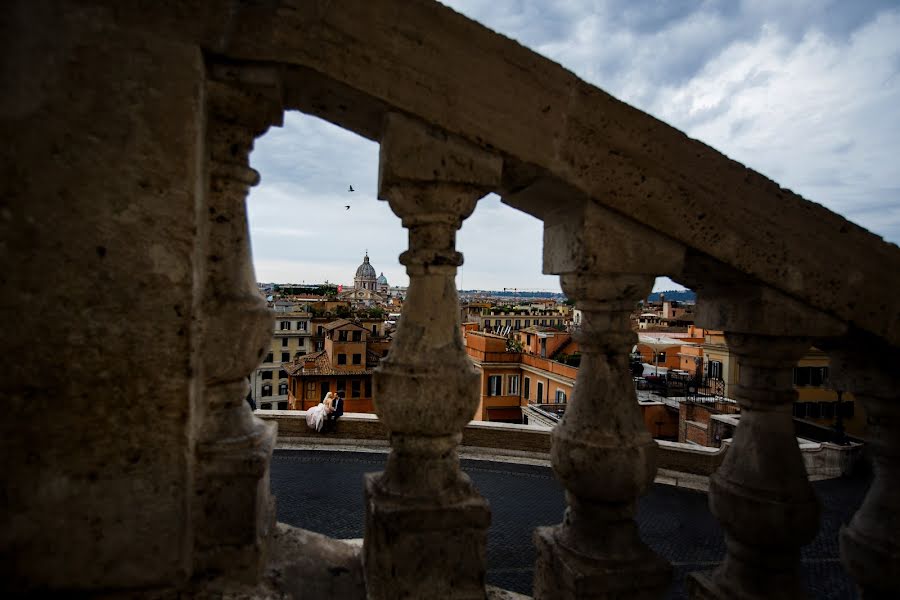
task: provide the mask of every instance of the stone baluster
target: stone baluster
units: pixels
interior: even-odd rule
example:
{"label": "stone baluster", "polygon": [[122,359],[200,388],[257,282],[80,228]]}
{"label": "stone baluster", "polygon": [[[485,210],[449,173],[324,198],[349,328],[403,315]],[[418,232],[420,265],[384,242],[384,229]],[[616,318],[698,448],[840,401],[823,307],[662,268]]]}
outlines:
{"label": "stone baluster", "polygon": [[209,187],[201,221],[205,224],[205,286],[199,335],[201,371],[205,385],[197,411],[197,481],[195,493],[195,573],[223,573],[229,577],[251,581],[257,579],[264,564],[267,536],[274,524],[274,499],[270,496],[268,472],[277,426],[254,417],[246,401],[249,388],[247,377],[260,362],[269,345],[272,335],[273,317],[257,290],[251,259],[245,201],[249,188],[259,182],[259,174],[248,165],[254,139],[274,123],[280,123],[281,111],[276,85],[262,86],[258,82],[273,79],[267,70],[254,71],[255,86],[246,88],[233,79],[248,73],[214,72],[222,79],[207,82],[208,120],[207,130]]}
{"label": "stone baluster", "polygon": [[874,467],[874,480],[860,508],[840,533],[840,546],[842,562],[857,582],[861,597],[867,599],[900,598],[900,580],[896,577],[900,570],[900,468],[900,377],[896,365],[900,364],[900,352],[895,348],[886,348],[876,340],[870,340],[865,343],[855,343],[843,346],[831,353],[831,383],[851,392],[864,409],[867,417],[866,434]]}
{"label": "stone baluster", "polygon": [[475,490],[468,477],[460,471],[457,450],[463,427],[473,418],[479,399],[479,375],[464,351],[460,329],[457,292],[454,277],[463,257],[455,248],[456,232],[480,198],[500,182],[501,159],[463,142],[446,137],[404,117],[389,114],[381,143],[379,192],[409,231],[409,249],[400,256],[410,278],[407,298],[390,353],[374,372],[374,409],[390,433],[391,450],[384,473],[368,474],[365,485],[366,507],[364,558],[368,598],[484,598],[486,532],[491,519],[488,504]]}
{"label": "stone baluster", "polygon": [[710,479],[709,505],[725,532],[727,552],[723,564],[711,573],[694,573],[689,576],[688,587],[692,598],[786,599],[804,597],[799,574],[801,547],[813,539],[818,529],[819,506],[805,468],[792,422],[792,405],[797,396],[793,388],[793,368],[811,346],[813,337],[837,335],[844,331],[841,324],[767,288],[756,286],[730,285],[701,289],[696,321],[707,328],[724,330],[727,344],[738,365],[737,383],[732,387],[734,398],[741,407],[740,419],[733,440],[719,469]]}
{"label": "stone baluster", "polygon": [[[581,328],[575,335],[583,356],[575,387],[564,417],[552,432],[551,462],[557,477],[565,488],[568,507],[561,525],[537,528],[534,535],[537,551],[534,591],[535,599],[628,598],[660,597],[668,586],[671,568],[640,540],[635,515],[637,498],[648,490],[655,477],[657,447],[641,416],[630,372],[630,353],[638,338],[630,327],[630,315],[639,300],[648,297],[657,272],[679,269],[685,249],[615,214],[588,203],[545,216],[544,271],[561,274],[561,286],[582,312]],[[536,184],[531,194],[551,206],[565,205],[564,199],[554,197],[552,186]],[[523,205],[523,192],[508,200],[515,205]]]}

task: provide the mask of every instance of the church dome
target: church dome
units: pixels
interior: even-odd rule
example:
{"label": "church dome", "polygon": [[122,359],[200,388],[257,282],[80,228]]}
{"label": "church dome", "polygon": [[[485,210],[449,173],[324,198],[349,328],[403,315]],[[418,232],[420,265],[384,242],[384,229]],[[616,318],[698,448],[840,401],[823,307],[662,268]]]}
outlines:
{"label": "church dome", "polygon": [[374,280],[376,278],[376,274],[374,269],[370,264],[368,255],[366,253],[363,263],[357,268],[355,278],[360,279],[370,279]]}
{"label": "church dome", "polygon": [[377,283],[383,285],[387,285],[388,283],[387,279],[386,278],[382,272],[378,278],[377,279]]}

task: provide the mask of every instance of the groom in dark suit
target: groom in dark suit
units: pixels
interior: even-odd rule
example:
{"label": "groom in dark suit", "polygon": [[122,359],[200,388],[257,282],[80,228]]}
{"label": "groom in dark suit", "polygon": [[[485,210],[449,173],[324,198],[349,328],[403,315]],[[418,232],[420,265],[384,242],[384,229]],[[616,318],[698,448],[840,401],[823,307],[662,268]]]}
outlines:
{"label": "groom in dark suit", "polygon": [[327,414],[324,431],[328,432],[332,432],[336,431],[336,426],[338,419],[344,414],[344,402],[343,391],[338,391],[332,402],[333,412],[328,415]]}

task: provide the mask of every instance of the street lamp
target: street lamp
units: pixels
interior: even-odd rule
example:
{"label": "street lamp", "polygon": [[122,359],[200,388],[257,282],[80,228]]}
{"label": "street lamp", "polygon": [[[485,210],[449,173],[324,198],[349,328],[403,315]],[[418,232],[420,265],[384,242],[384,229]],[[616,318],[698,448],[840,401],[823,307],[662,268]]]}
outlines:
{"label": "street lamp", "polygon": [[843,390],[832,387],[830,379],[830,370],[829,368],[825,383],[827,387],[833,390],[837,394],[835,421],[834,428],[835,443],[841,445],[847,445],[847,441],[845,435],[843,419],[843,403],[842,398]]}

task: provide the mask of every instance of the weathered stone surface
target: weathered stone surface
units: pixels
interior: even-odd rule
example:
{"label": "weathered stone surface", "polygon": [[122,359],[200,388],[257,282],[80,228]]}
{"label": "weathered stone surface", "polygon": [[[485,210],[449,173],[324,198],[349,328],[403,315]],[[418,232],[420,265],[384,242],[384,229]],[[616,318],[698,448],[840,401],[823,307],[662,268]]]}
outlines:
{"label": "weathered stone surface", "polygon": [[[194,571],[253,582],[258,580],[265,563],[268,537],[275,521],[274,502],[269,493],[268,467],[275,442],[276,425],[254,417],[245,401],[249,387],[246,378],[261,361],[271,335],[273,316],[258,292],[252,267],[245,202],[249,187],[257,183],[260,175],[248,166],[254,139],[273,123],[281,123],[281,101],[276,70],[214,66],[207,86],[208,120],[206,124],[209,182],[205,205],[199,210],[199,246],[206,259],[201,274],[205,292],[201,300],[199,334],[202,341],[202,361],[199,374],[205,385],[196,420],[197,452],[197,473],[194,497]],[[234,349],[222,357],[221,348]]]}
{"label": "weathered stone surface", "polygon": [[[534,535],[538,549],[534,588],[535,598],[654,598],[664,591],[670,578],[670,566],[640,541],[634,516],[636,499],[646,491],[655,478],[657,447],[641,418],[629,367],[629,353],[637,339],[630,327],[629,314],[638,300],[646,297],[653,283],[652,264],[641,261],[643,243],[648,254],[655,237],[586,202],[580,208],[548,217],[545,223],[544,267],[561,274],[562,288],[582,312],[582,325],[575,335],[583,355],[572,399],[559,425],[552,430],[551,459],[555,473],[565,487],[568,506],[563,523],[551,528],[539,528]],[[661,262],[680,269],[683,253],[677,245],[662,241]],[[618,261],[613,249],[620,244],[624,249]]]}
{"label": "weathered stone surface", "polygon": [[491,516],[487,501],[477,493],[465,474],[460,474],[463,481],[453,492],[434,497],[415,498],[386,494],[379,481],[381,474],[368,474],[366,478],[366,535],[364,549],[368,598],[433,598],[485,599],[485,568],[486,532],[490,524]]}
{"label": "weathered stone surface", "polygon": [[[738,359],[741,380],[734,387],[734,395],[741,407],[741,417],[731,445],[719,469],[710,479],[710,508],[726,532],[727,554],[723,565],[710,575],[702,574],[693,575],[692,589],[697,598],[796,598],[805,596],[799,581],[800,546],[812,540],[818,528],[819,506],[809,481],[795,435],[791,409],[797,394],[793,389],[792,368],[810,347],[813,335],[838,335],[843,329],[840,323],[770,290],[732,286],[714,285],[705,290],[697,319],[702,326],[724,329],[729,348]],[[754,302],[755,313],[745,297]]]}
{"label": "weathered stone surface", "polygon": [[192,534],[189,501],[193,485],[193,422],[197,360],[194,337],[197,206],[202,200],[203,59],[198,46],[173,42],[122,27],[88,4],[19,1],[6,6],[0,19],[3,90],[0,112],[4,141],[0,148],[0,269],[2,273],[2,392],[4,412],[1,429],[6,490],[0,525],[0,578],[6,591],[33,588],[83,590],[177,584],[190,575]]}
{"label": "weathered stone surface", "polygon": [[[900,505],[900,376],[897,371],[883,368],[882,364],[895,364],[900,358],[899,352],[865,336],[838,345],[832,352],[832,384],[839,389],[851,391],[864,406],[868,417],[867,433],[874,465],[875,479],[861,507],[841,532],[840,545],[842,562],[858,583],[861,598],[888,598],[900,595],[900,583],[895,574],[900,572],[900,521],[896,507]],[[870,359],[872,355],[880,357],[874,364]]]}
{"label": "weathered stone surface", "polygon": [[367,478],[366,497],[365,571],[369,596],[374,599],[408,597],[484,598],[486,532],[491,519],[488,507],[459,468],[458,449],[462,429],[472,417],[479,400],[479,376],[463,348],[459,324],[458,300],[454,277],[463,257],[455,248],[455,233],[489,185],[499,182],[501,163],[477,148],[435,135],[421,124],[400,115],[391,115],[387,120],[380,161],[379,196],[386,199],[409,231],[409,249],[399,257],[411,278],[403,313],[389,353],[374,374],[374,403],[377,414],[390,432],[391,450],[385,472]]}
{"label": "weathered stone surface", "polygon": [[[900,308],[889,301],[900,294],[900,250],[580,80],[555,64],[435,3],[413,0],[153,2],[15,0],[0,15],[3,144],[0,150],[0,250],[4,423],[0,430],[8,484],[0,528],[3,590],[124,593],[139,590],[158,597],[241,588],[235,597],[277,594],[269,585],[188,586],[194,571],[259,573],[272,512],[265,476],[273,431],[248,415],[242,377],[253,365],[267,316],[252,293],[242,197],[258,177],[245,163],[252,140],[290,107],[316,114],[383,143],[382,194],[410,230],[410,250],[402,256],[414,282],[394,351],[375,384],[394,451],[384,478],[372,480],[372,564],[404,558],[382,541],[394,520],[415,523],[440,506],[465,507],[446,514],[445,555],[465,544],[469,557],[453,570],[428,562],[437,589],[482,596],[485,507],[458,470],[456,448],[477,399],[476,375],[461,352],[453,275],[462,258],[455,248],[455,231],[485,191],[502,191],[510,203],[548,220],[549,269],[571,274],[572,296],[590,302],[587,348],[577,425],[559,428],[554,458],[570,492],[570,521],[543,537],[545,566],[560,561],[565,590],[590,580],[609,592],[617,573],[636,573],[645,590],[657,587],[665,568],[644,552],[631,524],[630,505],[654,473],[654,448],[634,432],[621,355],[632,339],[623,334],[621,314],[659,272],[675,274],[687,255],[686,282],[723,303],[701,306],[702,319],[724,329],[749,360],[742,395],[746,413],[730,455],[754,460],[723,464],[713,501],[733,540],[724,574],[710,579],[712,593],[741,588],[759,596],[791,593],[796,550],[813,528],[801,512],[811,507],[789,439],[786,386],[796,338],[864,331],[892,354],[900,342]],[[864,506],[842,535],[844,559],[867,595],[896,594],[897,546],[896,383],[864,365],[835,368],[872,413],[879,476]],[[359,570],[351,577],[321,594],[359,594]],[[414,590],[423,583],[411,577],[386,588],[384,571],[378,589]],[[600,486],[587,457],[609,469],[609,487]],[[728,270],[690,268],[699,257]],[[760,552],[762,536],[777,546],[768,559]],[[310,557],[330,551],[304,538]],[[758,303],[782,307],[759,318]],[[703,287],[702,280],[721,276],[729,283]],[[736,295],[735,284],[757,286],[750,294]],[[341,554],[335,562],[352,566],[357,556]],[[764,357],[759,338],[779,352]],[[246,340],[249,351],[230,350]]]}

